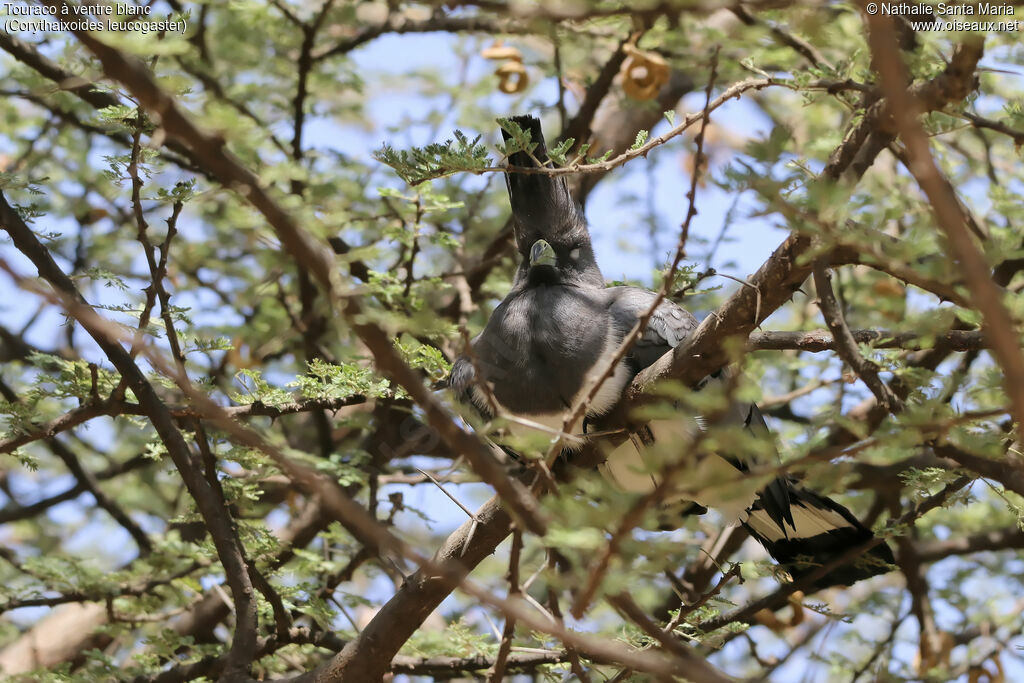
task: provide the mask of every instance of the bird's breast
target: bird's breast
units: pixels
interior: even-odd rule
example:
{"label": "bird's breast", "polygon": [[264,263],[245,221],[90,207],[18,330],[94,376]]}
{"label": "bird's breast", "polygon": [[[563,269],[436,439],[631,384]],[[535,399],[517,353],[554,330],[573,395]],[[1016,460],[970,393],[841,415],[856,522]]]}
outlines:
{"label": "bird's breast", "polygon": [[[478,344],[478,354],[484,362],[484,375],[493,397],[506,412],[540,424],[548,431],[560,430],[567,411],[579,401],[590,397],[596,376],[604,373],[621,340],[621,334],[613,323],[600,290],[589,291],[557,286],[545,286],[527,290],[503,303],[492,317]],[[586,415],[602,415],[615,404],[630,378],[630,369],[620,360],[612,372],[587,402]],[[581,424],[571,426],[571,433],[581,434]]]}

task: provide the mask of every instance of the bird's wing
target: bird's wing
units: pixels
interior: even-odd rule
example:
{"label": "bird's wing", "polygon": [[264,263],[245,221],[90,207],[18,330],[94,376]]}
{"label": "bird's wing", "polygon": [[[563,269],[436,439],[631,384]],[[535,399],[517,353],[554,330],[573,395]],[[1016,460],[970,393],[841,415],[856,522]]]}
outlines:
{"label": "bird's wing", "polygon": [[[652,364],[665,353],[682,343],[697,328],[698,322],[689,312],[670,300],[663,299],[654,310],[644,330],[633,347],[630,357],[638,371]],[[613,319],[623,335],[627,334],[641,317],[649,311],[656,298],[656,293],[636,287],[620,286],[605,290],[610,299],[609,309]]]}

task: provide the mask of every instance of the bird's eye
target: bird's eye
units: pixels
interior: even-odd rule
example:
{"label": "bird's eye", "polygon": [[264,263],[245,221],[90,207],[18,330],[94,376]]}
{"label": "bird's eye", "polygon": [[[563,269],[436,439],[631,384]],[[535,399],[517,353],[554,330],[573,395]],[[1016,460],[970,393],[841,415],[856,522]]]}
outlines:
{"label": "bird's eye", "polygon": [[580,247],[575,247],[570,250],[569,255],[569,259],[575,260],[579,258],[580,254]]}

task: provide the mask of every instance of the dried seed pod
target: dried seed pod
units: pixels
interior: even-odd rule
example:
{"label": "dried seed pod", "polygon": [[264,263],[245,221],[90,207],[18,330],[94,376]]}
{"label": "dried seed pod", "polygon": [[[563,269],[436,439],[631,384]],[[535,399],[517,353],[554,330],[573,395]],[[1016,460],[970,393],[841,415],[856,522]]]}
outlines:
{"label": "dried seed pod", "polygon": [[529,82],[529,78],[525,68],[520,62],[512,61],[508,61],[499,66],[495,73],[500,79],[498,88],[502,92],[508,94],[512,94],[523,91],[527,86]]}
{"label": "dried seed pod", "polygon": [[520,52],[517,48],[500,44],[500,41],[496,43],[484,49],[481,54],[485,59],[505,61],[510,60],[520,62],[523,60]]}
{"label": "dried seed pod", "polygon": [[670,73],[669,64],[658,54],[640,49],[631,44],[626,44],[623,49],[628,56],[620,69],[622,79],[623,89],[629,97],[639,100],[648,100],[653,99],[668,80]]}
{"label": "dried seed pod", "polygon": [[774,611],[766,608],[761,610],[754,614],[754,621],[762,625],[766,626],[774,632],[778,633],[786,629],[797,626],[803,622],[805,618],[805,612],[801,601],[805,598],[803,591],[797,591],[788,598],[792,612],[788,619],[780,618]]}
{"label": "dried seed pod", "polygon": [[[1001,683],[1005,683],[1006,679],[1004,670],[999,657],[1000,652],[995,650],[988,658],[977,665],[970,668],[968,674],[968,683]],[[987,665],[991,662],[995,666],[991,670]]]}
{"label": "dried seed pod", "polygon": [[485,49],[480,54],[486,59],[504,61],[494,73],[500,78],[498,87],[501,92],[508,94],[512,94],[523,91],[529,83],[529,78],[525,68],[522,64],[522,56],[518,48],[503,45],[500,40]]}

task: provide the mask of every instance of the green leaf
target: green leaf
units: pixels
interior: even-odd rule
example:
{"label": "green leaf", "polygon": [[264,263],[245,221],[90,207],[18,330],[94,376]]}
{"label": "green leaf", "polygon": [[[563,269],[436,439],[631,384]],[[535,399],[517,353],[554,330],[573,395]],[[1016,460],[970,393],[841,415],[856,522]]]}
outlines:
{"label": "green leaf", "polygon": [[645,130],[639,130],[637,134],[634,142],[630,149],[634,150],[638,149],[644,145],[647,140],[649,136],[649,131]]}

